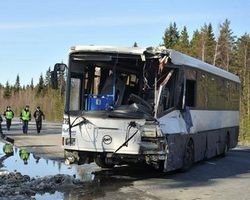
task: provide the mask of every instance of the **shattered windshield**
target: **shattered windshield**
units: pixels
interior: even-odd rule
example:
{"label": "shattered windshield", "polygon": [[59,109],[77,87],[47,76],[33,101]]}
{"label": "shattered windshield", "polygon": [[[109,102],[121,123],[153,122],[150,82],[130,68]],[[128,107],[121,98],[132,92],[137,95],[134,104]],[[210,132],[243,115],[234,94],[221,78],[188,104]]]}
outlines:
{"label": "shattered windshield", "polygon": [[94,112],[98,111],[112,111],[116,112],[120,111],[129,110],[133,112],[139,111],[148,115],[153,115],[158,112],[157,109],[164,110],[175,105],[173,104],[174,99],[169,96],[174,94],[175,86],[175,81],[178,77],[177,71],[170,68],[163,68],[157,59],[146,60],[142,61],[141,56],[137,55],[128,55],[124,54],[120,55],[107,54],[91,55],[88,58],[88,54],[73,54],[70,61],[70,75],[68,93],[70,97],[68,101],[69,110],[74,111]]}
{"label": "shattered windshield", "polygon": [[[139,56],[130,56],[132,55],[120,56],[118,60],[116,54],[114,57],[110,56],[110,60],[104,59],[87,60],[85,59],[81,60],[79,56],[77,56],[77,60],[73,57],[70,64],[70,79],[69,86],[70,84],[69,93],[70,97],[69,100],[69,104],[70,110],[96,111],[103,110],[112,110],[123,105],[127,105],[131,102],[129,98],[131,94],[137,95],[140,94],[143,86],[142,83],[142,72],[143,64]],[[86,58],[86,55],[83,56]]]}

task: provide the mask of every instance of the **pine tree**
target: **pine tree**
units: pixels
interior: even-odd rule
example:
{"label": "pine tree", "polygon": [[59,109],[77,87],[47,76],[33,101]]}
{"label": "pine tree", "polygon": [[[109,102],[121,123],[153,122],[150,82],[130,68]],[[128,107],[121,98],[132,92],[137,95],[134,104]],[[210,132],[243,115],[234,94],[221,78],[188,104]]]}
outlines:
{"label": "pine tree", "polygon": [[20,79],[19,74],[17,74],[16,81],[14,87],[14,93],[18,93],[19,92],[21,88],[20,83]]}
{"label": "pine tree", "polygon": [[172,24],[171,22],[168,28],[166,28],[165,33],[163,39],[164,45],[167,49],[168,48],[174,49],[177,45],[179,40],[179,33],[175,22]]}
{"label": "pine tree", "polygon": [[138,47],[137,42],[134,42],[133,47]]}
{"label": "pine tree", "polygon": [[211,64],[213,63],[213,59],[215,48],[216,43],[215,38],[213,31],[213,29],[211,24],[210,22],[208,26],[206,26],[205,33],[206,46],[205,47],[205,54],[204,61],[209,63]]}
{"label": "pine tree", "polygon": [[45,91],[44,79],[43,78],[42,73],[40,76],[38,85],[35,87],[37,87],[36,96],[43,96]]}
{"label": "pine tree", "polygon": [[213,63],[213,58],[215,47],[215,40],[213,31],[212,26],[210,23],[209,25],[203,24],[205,25],[201,27],[200,31],[196,30],[193,35],[193,37],[191,41],[191,55],[203,61],[207,62],[211,64]]}
{"label": "pine tree", "polygon": [[45,86],[47,89],[51,87],[51,77],[50,79],[51,75],[51,69],[50,66],[46,73],[45,80]]}
{"label": "pine tree", "polygon": [[33,90],[34,88],[33,77],[31,80],[30,88]]}
{"label": "pine tree", "polygon": [[3,96],[5,99],[9,99],[11,96],[11,88],[8,81],[7,81],[5,86]]}
{"label": "pine tree", "polygon": [[242,88],[241,92],[241,96],[240,111],[241,115],[240,116],[241,118],[240,123],[241,121],[240,128],[241,126],[240,136],[242,140],[250,140],[250,35],[245,33],[242,37],[237,40],[235,47],[235,55],[234,59],[235,61],[233,71],[239,75],[241,80],[241,84]]}
{"label": "pine tree", "polygon": [[190,47],[189,38],[186,26],[184,26],[183,30],[182,30],[177,44],[175,49],[183,53],[188,54],[189,54],[190,50]]}
{"label": "pine tree", "polygon": [[216,65],[228,71],[229,71],[229,68],[230,62],[232,59],[233,49],[235,37],[234,38],[233,33],[231,29],[230,28],[230,22],[227,18],[224,23],[220,25],[220,34],[217,42],[217,46],[215,54],[214,63]]}
{"label": "pine tree", "polygon": [[191,56],[192,56],[198,59],[202,59],[202,55],[201,53],[202,51],[200,43],[201,43],[201,33],[197,30],[195,31],[194,31],[192,39],[190,43],[191,48],[190,51]]}

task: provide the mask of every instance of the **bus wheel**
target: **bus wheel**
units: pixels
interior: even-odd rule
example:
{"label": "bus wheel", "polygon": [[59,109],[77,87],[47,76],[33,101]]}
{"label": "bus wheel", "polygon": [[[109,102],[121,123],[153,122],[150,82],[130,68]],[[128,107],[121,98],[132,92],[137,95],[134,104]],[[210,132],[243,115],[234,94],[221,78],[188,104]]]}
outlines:
{"label": "bus wheel", "polygon": [[192,140],[189,140],[189,141],[186,147],[183,159],[183,165],[181,169],[181,171],[186,171],[190,169],[194,162],[194,145]]}
{"label": "bus wheel", "polygon": [[77,163],[79,165],[81,165],[87,163],[88,159],[88,157],[87,156],[83,154],[79,154],[79,159]]}
{"label": "bus wheel", "polygon": [[99,167],[104,168],[113,168],[114,166],[114,164],[112,163],[107,163],[105,157],[103,156],[98,156],[95,158],[95,162]]}

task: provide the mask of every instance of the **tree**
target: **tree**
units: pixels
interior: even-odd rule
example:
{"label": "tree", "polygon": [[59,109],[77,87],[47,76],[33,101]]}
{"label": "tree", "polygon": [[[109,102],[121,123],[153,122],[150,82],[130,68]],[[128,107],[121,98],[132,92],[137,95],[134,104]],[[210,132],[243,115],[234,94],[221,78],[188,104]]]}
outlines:
{"label": "tree", "polygon": [[133,47],[138,47],[137,42],[134,42]]}
{"label": "tree", "polygon": [[234,51],[235,54],[234,59],[234,68],[231,69],[240,76],[242,89],[241,92],[241,97],[240,110],[241,116],[240,114],[241,120],[240,119],[241,134],[242,140],[246,140],[247,136],[250,140],[250,35],[246,33],[244,35],[237,40]]}
{"label": "tree", "polygon": [[16,81],[14,87],[14,93],[18,93],[19,92],[21,88],[20,83],[20,79],[19,74],[17,74]]}
{"label": "tree", "polygon": [[11,96],[11,88],[8,81],[7,81],[5,86],[3,96],[5,99],[9,99]]}
{"label": "tree", "polygon": [[33,90],[34,88],[33,77],[31,80],[30,88]]}
{"label": "tree", "polygon": [[213,63],[213,58],[215,46],[215,40],[213,31],[212,26],[211,24],[207,25],[208,24],[203,24],[205,25],[201,27],[200,31],[196,30],[193,35],[193,37],[191,41],[191,55],[195,57],[211,64]]}
{"label": "tree", "polygon": [[206,42],[205,49],[204,61],[209,63],[211,64],[213,63],[213,59],[215,48],[216,43],[215,38],[213,31],[213,29],[211,23],[209,23],[207,27],[206,23],[204,26],[203,32],[204,31],[203,33],[205,38],[205,44]]}
{"label": "tree", "polygon": [[181,32],[178,42],[176,46],[176,50],[177,50],[183,53],[189,54],[190,49],[190,45],[189,38],[186,26],[184,26],[183,30]]}
{"label": "tree", "polygon": [[37,86],[36,96],[43,96],[44,94],[45,85],[44,84],[44,80],[42,75],[41,73],[39,80],[39,82]]}
{"label": "tree", "polygon": [[190,51],[191,56],[195,57],[196,58],[200,59],[202,58],[202,54],[200,53],[202,52],[200,43],[201,39],[201,33],[197,30],[195,31],[194,31],[192,39],[190,43],[191,48]]}
{"label": "tree", "polygon": [[175,22],[172,24],[171,22],[168,28],[166,28],[163,39],[164,45],[167,48],[172,48],[174,49],[178,43],[179,39],[179,33]]}
{"label": "tree", "polygon": [[50,68],[46,71],[45,80],[45,86],[47,89],[51,87],[51,83],[50,78],[51,80],[50,76],[51,78],[51,68],[49,67]]}
{"label": "tree", "polygon": [[229,71],[229,68],[230,62],[232,58],[234,43],[235,38],[231,29],[230,28],[230,22],[227,18],[224,23],[220,25],[220,32],[216,46],[216,48],[214,56],[214,62],[213,64],[218,66],[228,71]]}

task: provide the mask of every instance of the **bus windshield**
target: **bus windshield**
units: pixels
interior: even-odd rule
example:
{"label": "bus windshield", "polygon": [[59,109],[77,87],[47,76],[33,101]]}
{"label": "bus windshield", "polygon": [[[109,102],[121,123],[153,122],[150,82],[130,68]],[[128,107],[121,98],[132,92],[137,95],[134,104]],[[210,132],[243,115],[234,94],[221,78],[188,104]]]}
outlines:
{"label": "bus windshield", "polygon": [[[165,68],[160,74],[157,67],[159,64],[158,60],[150,60],[142,61],[141,57],[137,55],[115,54],[95,54],[83,53],[81,54],[72,54],[69,65],[69,71],[68,90],[67,95],[69,95],[68,102],[65,103],[69,106],[69,111],[82,111],[88,113],[106,112],[108,111],[129,110],[135,114],[139,111],[144,114],[154,116],[157,111],[154,106],[158,106],[161,112],[176,105],[173,95],[176,88],[176,78],[178,75],[178,69]],[[166,95],[163,99],[160,95]],[[171,97],[167,94],[172,94],[172,97]],[[165,81],[164,85],[161,84]]]}

